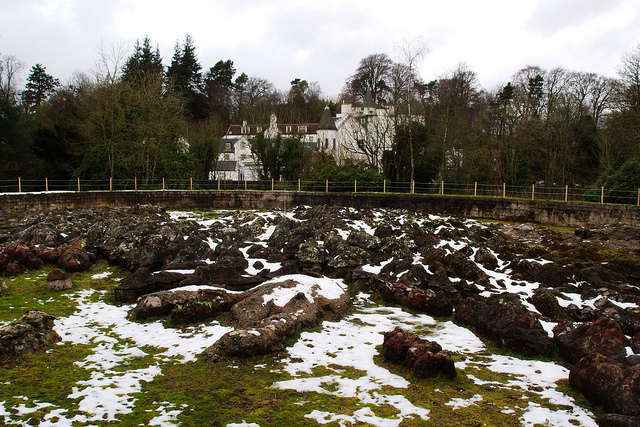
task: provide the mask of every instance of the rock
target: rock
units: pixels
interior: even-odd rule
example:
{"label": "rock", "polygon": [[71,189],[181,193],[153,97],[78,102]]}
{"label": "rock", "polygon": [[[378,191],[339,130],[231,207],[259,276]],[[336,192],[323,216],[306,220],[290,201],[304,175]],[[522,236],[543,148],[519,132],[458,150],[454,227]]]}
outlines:
{"label": "rock", "polygon": [[52,345],[61,340],[60,336],[53,330],[54,322],[55,317],[40,311],[29,311],[24,316],[9,324],[0,328],[0,357],[10,357],[29,352],[33,352]]}
{"label": "rock", "polygon": [[223,287],[230,290],[239,291],[250,289],[265,281],[266,278],[259,276],[249,276],[244,274],[245,270],[248,266],[248,261],[244,258],[232,258],[228,259],[220,259],[213,264],[197,267],[194,273],[180,284],[183,286],[190,285],[211,285]]}
{"label": "rock", "polygon": [[403,284],[395,285],[382,281],[376,281],[376,289],[385,301],[391,302],[406,307],[435,316],[450,316],[453,312],[453,305],[446,295],[442,291],[437,293],[432,290],[409,287]]}
{"label": "rock", "polygon": [[324,319],[337,320],[345,315],[350,305],[350,298],[346,290],[334,280],[307,278],[300,276],[300,280],[273,281],[246,292],[241,301],[230,308],[231,322],[238,329],[224,335],[212,346],[205,350],[202,355],[206,359],[214,361],[221,356],[230,357],[247,357],[272,352],[284,348],[286,340],[304,328],[316,326]]}
{"label": "rock", "polygon": [[133,274],[123,279],[114,291],[116,301],[120,302],[131,303],[136,301],[140,296],[164,290],[172,289],[181,286],[181,284],[189,275],[177,272],[160,271],[153,274],[149,272],[146,268],[140,268]]}
{"label": "rock", "polygon": [[589,400],[595,404],[604,406],[606,412],[631,416],[640,416],[640,366],[630,367],[615,361],[601,354],[593,352],[582,358],[571,368],[569,378],[570,384],[586,396]]}
{"label": "rock", "polygon": [[456,321],[472,327],[481,333],[496,341],[500,344],[513,350],[528,355],[542,355],[550,353],[553,348],[553,343],[538,320],[522,306],[518,297],[513,294],[504,293],[494,295],[486,299],[467,298],[459,303],[455,309],[455,317]]}
{"label": "rock", "polygon": [[425,378],[443,375],[448,378],[456,378],[456,373],[455,366],[450,352],[441,350],[443,349],[438,343],[420,338],[415,334],[406,332],[397,326],[395,329],[384,334],[383,345],[383,357],[388,361],[394,363],[401,363],[413,370],[414,374],[419,378]]}
{"label": "rock", "polygon": [[598,353],[608,357],[620,360],[626,356],[626,352],[625,348],[630,344],[619,325],[614,320],[603,317],[592,323],[581,324],[577,326],[570,322],[561,323],[554,328],[554,341],[558,347],[563,358],[574,364],[584,357],[593,353]]}
{"label": "rock", "polygon": [[0,296],[2,296],[7,290],[8,292],[8,287],[4,281],[0,280]]}
{"label": "rock", "polygon": [[629,416],[618,414],[613,414],[605,414],[599,417],[597,421],[599,427],[636,427],[640,426],[640,417]]}
{"label": "rock", "polygon": [[475,262],[482,264],[486,268],[490,270],[496,270],[498,266],[498,262],[496,257],[490,253],[487,249],[481,248],[475,253]]}
{"label": "rock", "polygon": [[61,270],[57,268],[55,268],[48,274],[47,279],[46,288],[50,290],[65,290],[73,288],[73,284],[69,276]]}
{"label": "rock", "polygon": [[215,316],[222,312],[228,311],[239,299],[238,294],[232,294],[222,289],[202,289],[193,291],[176,289],[156,292],[142,296],[138,300],[135,307],[128,312],[129,317],[140,320],[144,320],[150,317],[165,316],[170,315],[173,325],[201,321]]}
{"label": "rock", "polygon": [[538,288],[528,300],[532,303],[541,314],[555,321],[566,321],[571,319],[562,306],[560,306],[556,297],[553,293],[546,289],[542,288]]}
{"label": "rock", "polygon": [[57,263],[58,266],[68,272],[80,272],[89,270],[94,260],[95,262],[95,256],[87,251],[87,243],[86,239],[78,239],[71,244],[66,244],[62,245]]}

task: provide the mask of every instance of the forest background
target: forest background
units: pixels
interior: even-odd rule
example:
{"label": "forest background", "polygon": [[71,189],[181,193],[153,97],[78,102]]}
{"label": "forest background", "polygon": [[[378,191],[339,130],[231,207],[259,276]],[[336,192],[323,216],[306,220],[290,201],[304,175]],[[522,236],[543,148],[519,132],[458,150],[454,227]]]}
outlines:
{"label": "forest background", "polygon": [[[373,158],[336,159],[321,150],[311,150],[297,137],[259,143],[268,145],[269,156],[263,156],[257,148],[253,153],[265,179],[309,180],[344,179],[463,183],[570,186],[575,187],[604,186],[611,189],[636,191],[640,186],[640,45],[621,57],[617,79],[593,73],[528,66],[516,71],[509,82],[494,92],[481,88],[476,74],[463,63],[434,81],[422,81],[413,62],[425,53],[424,46],[406,46],[404,59],[397,62],[384,53],[368,55],[347,80],[338,99],[327,99],[318,83],[294,77],[288,90],[280,91],[266,79],[237,72],[232,60],[220,60],[205,71],[199,62],[194,40],[188,35],[176,43],[170,65],[165,67],[158,48],[146,37],[131,49],[118,43],[101,49],[93,72],[76,74],[70,83],[63,85],[40,64],[32,65],[24,89],[16,87],[16,78],[26,67],[14,56],[0,55],[0,180],[31,179],[71,180],[136,179],[146,182],[161,178],[208,180],[220,154],[220,140],[231,123],[267,124],[273,112],[281,123],[317,123],[327,104],[335,115],[341,103],[362,103],[368,91],[378,106],[392,107],[395,129],[392,147]],[[363,138],[360,148],[365,156],[376,138]]]}

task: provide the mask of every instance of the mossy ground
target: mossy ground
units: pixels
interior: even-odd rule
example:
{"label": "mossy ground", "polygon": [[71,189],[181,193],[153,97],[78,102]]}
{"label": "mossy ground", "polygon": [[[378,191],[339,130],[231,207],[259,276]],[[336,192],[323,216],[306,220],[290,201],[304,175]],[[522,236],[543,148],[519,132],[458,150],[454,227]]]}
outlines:
{"label": "mossy ground", "polygon": [[[354,397],[344,397],[336,393],[338,385],[330,382],[323,384],[324,393],[277,389],[272,384],[293,379],[283,368],[287,352],[245,360],[229,360],[213,363],[202,360],[184,363],[170,360],[159,362],[153,357],[161,350],[154,347],[142,347],[145,356],[130,358],[113,370],[120,371],[143,368],[157,364],[163,373],[149,382],[142,382],[141,392],[134,394],[135,406],[131,413],[117,416],[117,422],[91,421],[91,425],[109,425],[132,426],[147,425],[159,414],[176,411],[173,424],[188,426],[223,426],[244,421],[256,423],[263,427],[288,425],[317,426],[318,422],[305,416],[315,410],[350,416],[367,405],[376,416],[393,418],[399,411],[389,404],[366,404]],[[471,355],[454,355],[456,362],[464,362],[465,367],[454,380],[442,378],[417,379],[407,368],[387,363],[379,356],[375,358],[375,363],[411,382],[408,388],[382,387],[378,393],[405,396],[412,404],[429,410],[429,420],[406,417],[399,426],[520,426],[523,412],[530,402],[555,410],[561,408],[540,396],[539,390],[526,390],[508,383],[518,377],[514,374],[495,373],[482,365],[493,354],[507,354],[504,350],[488,345],[486,351]],[[72,418],[79,410],[79,399],[68,398],[79,381],[89,379],[92,371],[77,365],[92,353],[92,345],[73,345],[65,343],[48,350],[23,356],[0,367],[0,414],[4,408],[11,415],[10,419],[35,426],[52,410],[46,406],[18,417],[15,410],[21,403],[29,409],[47,403],[70,412],[66,414]],[[103,264],[97,264],[90,272],[72,275],[74,290],[53,292],[44,289],[47,269],[6,280],[10,290],[0,298],[0,320],[6,322],[21,316],[29,309],[40,309],[62,318],[75,312],[76,303],[67,295],[81,289],[96,289],[95,297],[111,303],[112,291],[122,273]],[[334,375],[356,379],[366,374],[362,371],[341,365],[337,358],[334,365],[315,368],[309,376],[316,377]],[[580,406],[595,410],[571,388],[566,380],[561,380],[558,389],[576,399]],[[482,396],[468,406],[455,409],[449,403],[454,399],[472,399],[477,395]],[[92,279],[93,275],[105,271],[113,272],[107,278]],[[9,419],[0,415],[0,424],[12,425]],[[325,425],[338,426],[338,420]],[[474,378],[482,380],[482,384],[477,384]]]}

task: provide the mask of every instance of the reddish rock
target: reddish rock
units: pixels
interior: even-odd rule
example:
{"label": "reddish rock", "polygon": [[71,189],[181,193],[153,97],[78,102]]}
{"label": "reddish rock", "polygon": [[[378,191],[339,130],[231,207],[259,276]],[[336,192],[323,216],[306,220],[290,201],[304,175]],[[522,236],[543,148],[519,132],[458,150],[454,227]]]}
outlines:
{"label": "reddish rock", "polygon": [[629,346],[629,341],[618,324],[614,320],[603,317],[594,322],[583,324],[576,326],[572,323],[568,323],[560,324],[554,328],[554,341],[558,347],[562,356],[569,362],[574,363],[586,356],[593,353],[599,353],[605,356],[617,359],[621,359],[625,357],[626,353],[625,347]]}
{"label": "reddish rock", "polygon": [[553,342],[538,320],[521,305],[518,295],[508,294],[498,294],[490,297],[485,300],[481,299],[467,298],[456,305],[455,316],[456,321],[472,327],[481,333],[495,340],[500,344],[513,350],[528,355],[541,355],[550,353],[553,348]]}
{"label": "reddish rock", "polygon": [[383,357],[388,361],[394,363],[401,363],[412,369],[415,375],[419,378],[424,378],[442,375],[448,378],[454,378],[456,374],[454,363],[450,352],[442,350],[442,347],[438,343],[423,339],[412,333],[406,332],[401,327],[396,327],[395,329],[384,334],[383,347]]}
{"label": "reddish rock", "polygon": [[571,369],[569,377],[570,384],[586,396],[589,400],[595,404],[604,406],[605,410],[612,413],[630,416],[640,416],[640,366],[630,367],[598,353],[592,353],[578,361]]}
{"label": "reddish rock", "polygon": [[52,290],[60,290],[71,289],[73,286],[72,282],[68,275],[61,270],[57,268],[55,268],[48,274],[47,279],[46,288]]}

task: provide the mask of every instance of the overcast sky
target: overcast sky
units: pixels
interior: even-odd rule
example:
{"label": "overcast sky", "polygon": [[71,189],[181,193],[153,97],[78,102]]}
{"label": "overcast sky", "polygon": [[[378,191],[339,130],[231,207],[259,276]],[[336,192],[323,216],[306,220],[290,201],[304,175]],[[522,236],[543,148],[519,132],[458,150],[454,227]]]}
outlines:
{"label": "overcast sky", "polygon": [[513,74],[529,64],[549,69],[559,66],[570,70],[594,72],[614,77],[622,54],[631,51],[640,41],[640,0],[336,0],[179,0],[0,0],[0,55],[15,55],[26,66],[21,75],[23,84],[33,64],[40,63],[62,82],[69,82],[75,71],[90,73],[94,69],[99,44],[123,43],[131,50],[137,40],[149,36],[153,45],[158,45],[166,66],[170,63],[176,41],[183,41],[187,32],[194,40],[201,65],[205,71],[219,60],[232,59],[238,72],[267,79],[281,89],[287,89],[294,77],[318,82],[326,96],[337,97],[346,79],[356,70],[360,59],[370,54],[385,53],[395,60],[399,59],[396,47],[404,41],[424,37],[430,49],[420,68],[421,77],[427,81],[444,76],[462,62],[476,73],[483,88],[493,90],[509,81]]}

